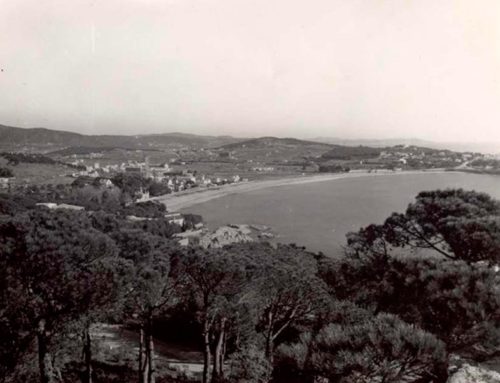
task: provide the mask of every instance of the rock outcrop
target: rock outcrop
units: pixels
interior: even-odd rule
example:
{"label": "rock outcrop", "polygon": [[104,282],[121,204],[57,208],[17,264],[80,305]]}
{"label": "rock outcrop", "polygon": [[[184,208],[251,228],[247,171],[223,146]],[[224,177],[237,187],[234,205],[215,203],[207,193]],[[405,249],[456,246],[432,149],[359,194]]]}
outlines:
{"label": "rock outcrop", "polygon": [[219,248],[230,244],[237,243],[252,242],[251,230],[245,225],[232,225],[228,226],[222,226],[217,229],[213,232],[207,234],[200,238],[200,245],[205,248]]}
{"label": "rock outcrop", "polygon": [[276,236],[271,232],[269,227],[261,225],[250,225],[244,224],[236,225],[230,224],[228,225],[222,226],[213,231],[209,231],[205,228],[198,230],[190,230],[182,233],[178,233],[174,235],[178,240],[179,244],[183,246],[194,245],[198,245],[207,248],[220,248],[224,246],[236,243],[241,243],[259,241],[270,241]]}
{"label": "rock outcrop", "polygon": [[468,364],[464,364],[448,379],[447,383],[500,383],[500,374],[494,371],[479,367],[472,366]]}

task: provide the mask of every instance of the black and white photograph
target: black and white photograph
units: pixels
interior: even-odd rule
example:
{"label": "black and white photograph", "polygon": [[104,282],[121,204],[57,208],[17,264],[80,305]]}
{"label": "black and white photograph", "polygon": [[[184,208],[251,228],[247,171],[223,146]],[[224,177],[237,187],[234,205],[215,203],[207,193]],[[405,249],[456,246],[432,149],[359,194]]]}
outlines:
{"label": "black and white photograph", "polygon": [[0,0],[0,383],[500,383],[500,0]]}

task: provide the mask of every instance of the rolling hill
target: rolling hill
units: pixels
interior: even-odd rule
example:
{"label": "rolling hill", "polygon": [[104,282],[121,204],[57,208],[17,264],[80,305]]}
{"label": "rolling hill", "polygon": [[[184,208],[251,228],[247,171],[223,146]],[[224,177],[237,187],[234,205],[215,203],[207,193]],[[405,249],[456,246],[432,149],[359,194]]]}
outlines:
{"label": "rolling hill", "polygon": [[324,153],[332,149],[334,145],[290,138],[264,137],[259,138],[223,145],[217,149],[229,152],[232,158],[248,161],[264,163],[277,163],[303,161],[306,158],[318,158]]}
{"label": "rolling hill", "polygon": [[234,143],[224,145],[221,147],[227,150],[249,149],[253,148],[274,147],[283,147],[306,148],[319,148],[327,150],[331,148],[333,145],[326,143],[322,143],[320,142],[303,140],[292,138],[263,137],[262,137],[253,139],[241,141]]}

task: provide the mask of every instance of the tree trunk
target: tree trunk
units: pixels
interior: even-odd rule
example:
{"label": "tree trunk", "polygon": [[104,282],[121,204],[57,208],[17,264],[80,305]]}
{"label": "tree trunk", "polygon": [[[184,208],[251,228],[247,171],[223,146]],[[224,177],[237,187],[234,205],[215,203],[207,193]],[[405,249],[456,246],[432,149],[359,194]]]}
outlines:
{"label": "tree trunk", "polygon": [[202,382],[205,383],[209,383],[210,381],[209,371],[211,360],[210,339],[209,322],[208,318],[205,318],[204,321],[203,335],[204,341],[204,351],[203,349],[204,357],[203,378]]}
{"label": "tree trunk", "polygon": [[154,344],[152,332],[152,318],[153,317],[149,316],[145,323],[141,327],[140,352],[139,362],[140,368],[139,372],[140,378],[141,383],[155,383],[154,368]]}
{"label": "tree trunk", "polygon": [[46,323],[44,319],[39,322],[37,331],[38,349],[39,364],[40,378],[41,383],[57,383],[57,379],[55,370],[52,362],[52,358],[50,353],[48,349],[49,338],[49,334],[46,328]]}
{"label": "tree trunk", "polygon": [[153,335],[152,322],[152,318],[150,318],[148,322],[148,341],[147,339],[148,344],[147,351],[148,351],[147,360],[149,361],[148,378],[147,383],[155,383],[155,375],[154,352],[154,342]]}
{"label": "tree trunk", "polygon": [[93,374],[92,365],[92,352],[91,345],[90,328],[90,324],[86,322],[83,334],[83,340],[84,344],[83,349],[83,354],[85,366],[85,383],[92,383],[92,372]]}
{"label": "tree trunk", "polygon": [[272,334],[269,334],[266,338],[266,346],[265,353],[266,357],[271,365],[273,364],[274,360],[274,344]]}
{"label": "tree trunk", "polygon": [[228,330],[226,327],[224,330],[222,346],[222,350],[220,356],[221,376],[224,377],[224,364],[226,352],[227,340],[227,336]]}
{"label": "tree trunk", "polygon": [[271,364],[272,366],[273,362],[273,352],[274,354],[273,345],[273,335],[274,317],[271,311],[272,310],[270,310],[267,317],[268,322],[267,323],[266,335],[265,346],[265,355],[268,360]]}
{"label": "tree trunk", "polygon": [[143,362],[142,379],[142,383],[147,383],[148,381],[150,371],[149,348],[150,347],[149,340],[149,335],[147,329],[144,333],[144,357]]}
{"label": "tree trunk", "polygon": [[138,381],[139,383],[143,383],[143,370],[145,362],[144,361],[144,331],[143,326],[141,323],[140,332],[139,345],[138,366]]}
{"label": "tree trunk", "polygon": [[225,325],[226,319],[222,317],[221,321],[219,334],[215,350],[212,377],[213,382],[216,383],[223,377],[223,350],[225,334]]}

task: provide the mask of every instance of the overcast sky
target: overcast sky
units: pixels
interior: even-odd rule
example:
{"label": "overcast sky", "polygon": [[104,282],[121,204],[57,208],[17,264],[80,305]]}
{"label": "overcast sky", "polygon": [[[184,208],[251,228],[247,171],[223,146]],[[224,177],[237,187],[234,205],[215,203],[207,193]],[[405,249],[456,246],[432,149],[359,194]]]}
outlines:
{"label": "overcast sky", "polygon": [[129,134],[178,131],[203,134],[229,134],[237,136],[273,136],[365,138],[414,137],[445,141],[500,141],[500,0],[98,0],[0,0],[0,124],[27,127],[44,127],[96,134],[113,133]]}

